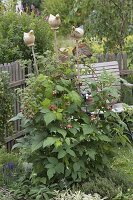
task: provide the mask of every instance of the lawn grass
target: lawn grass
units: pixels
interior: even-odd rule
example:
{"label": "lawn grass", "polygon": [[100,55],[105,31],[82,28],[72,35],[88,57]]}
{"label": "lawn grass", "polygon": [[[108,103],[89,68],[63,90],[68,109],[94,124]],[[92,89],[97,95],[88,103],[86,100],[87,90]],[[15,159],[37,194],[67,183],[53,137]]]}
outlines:
{"label": "lawn grass", "polygon": [[[120,147],[117,149],[116,150],[118,153],[116,157],[114,159],[112,164],[112,168],[122,173],[123,174],[125,174],[130,181],[133,181],[133,150],[130,149],[126,147]],[[133,141],[132,142],[133,144]]]}

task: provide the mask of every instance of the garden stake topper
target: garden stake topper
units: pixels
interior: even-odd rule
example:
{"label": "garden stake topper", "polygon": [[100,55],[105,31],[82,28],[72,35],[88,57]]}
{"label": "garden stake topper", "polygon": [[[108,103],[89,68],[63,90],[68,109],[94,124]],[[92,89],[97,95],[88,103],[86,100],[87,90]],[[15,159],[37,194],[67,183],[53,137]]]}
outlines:
{"label": "garden stake topper", "polygon": [[58,30],[61,23],[60,15],[58,14],[55,16],[51,14],[50,15],[48,19],[48,22],[51,27],[51,28],[54,32],[54,48],[57,60],[58,61],[59,60],[58,51],[57,36],[57,30]]}
{"label": "garden stake topper", "polygon": [[36,60],[34,49],[35,37],[34,32],[35,31],[31,30],[27,33],[24,32],[23,39],[25,44],[29,47],[31,47],[32,51],[33,58],[34,62],[34,69],[37,76],[38,74],[38,69],[37,65]]}

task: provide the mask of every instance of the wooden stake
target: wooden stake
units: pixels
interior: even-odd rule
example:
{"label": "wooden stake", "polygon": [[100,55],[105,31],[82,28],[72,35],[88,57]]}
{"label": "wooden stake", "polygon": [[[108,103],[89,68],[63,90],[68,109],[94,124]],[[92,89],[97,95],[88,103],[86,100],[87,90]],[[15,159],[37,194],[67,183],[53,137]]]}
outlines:
{"label": "wooden stake", "polygon": [[56,56],[57,62],[59,60],[58,51],[57,37],[57,31],[58,30],[54,29],[54,48]]}
{"label": "wooden stake", "polygon": [[32,46],[32,52],[34,63],[34,69],[37,76],[39,74],[37,65],[36,60],[34,49],[34,46]]}
{"label": "wooden stake", "polygon": [[77,76],[78,88],[80,94],[80,73],[79,60],[79,51],[78,44],[78,40],[76,40],[76,53],[77,67]]}

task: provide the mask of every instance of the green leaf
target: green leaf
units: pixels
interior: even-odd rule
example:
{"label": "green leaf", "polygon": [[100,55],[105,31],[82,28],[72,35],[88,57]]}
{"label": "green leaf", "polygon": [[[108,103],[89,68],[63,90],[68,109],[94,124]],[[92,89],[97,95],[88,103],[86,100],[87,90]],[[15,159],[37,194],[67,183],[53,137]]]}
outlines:
{"label": "green leaf", "polygon": [[61,121],[62,121],[62,117],[63,117],[62,113],[56,112],[56,118]]}
{"label": "green leaf", "polygon": [[59,133],[64,137],[62,138],[65,138],[67,134],[67,132],[63,129],[58,128],[57,131]]}
{"label": "green leaf", "polygon": [[102,134],[101,136],[99,133],[98,137],[101,141],[110,142],[111,142],[111,138],[110,138],[107,136]]}
{"label": "green leaf", "polygon": [[62,173],[63,175],[64,171],[64,164],[62,163],[58,163],[55,168],[55,171],[58,173]]}
{"label": "green leaf", "polygon": [[45,148],[45,147],[53,145],[58,139],[53,137],[47,137],[43,142],[43,148]]}
{"label": "green leaf", "polygon": [[66,152],[71,155],[71,156],[76,157],[76,155],[74,151],[70,149],[67,149]]}
{"label": "green leaf", "polygon": [[43,146],[43,143],[44,135],[38,134],[39,135],[35,135],[32,139],[31,152],[33,152],[37,150]]}
{"label": "green leaf", "polygon": [[72,92],[69,92],[68,97],[69,95],[70,100],[76,104],[76,105],[80,106],[81,104],[81,98],[77,92],[74,91],[70,91]]}
{"label": "green leaf", "polygon": [[61,92],[65,91],[66,89],[63,87],[59,85],[56,86],[56,90],[57,90]]}
{"label": "green leaf", "polygon": [[88,156],[93,160],[95,160],[95,155],[97,154],[95,150],[93,149],[89,149],[86,153],[86,155],[90,155]]}
{"label": "green leaf", "polygon": [[55,173],[55,169],[54,168],[50,168],[49,170],[48,168],[47,175],[49,179],[49,180],[53,177]]}
{"label": "green leaf", "polygon": [[70,145],[70,138],[68,136],[65,140],[65,142],[68,144],[66,145]]}
{"label": "green leaf", "polygon": [[65,157],[66,153],[66,151],[62,149],[61,149],[58,154],[58,159]]}
{"label": "green leaf", "polygon": [[42,141],[38,143],[33,143],[31,147],[31,151],[32,153],[37,150],[43,146],[43,141]]}
{"label": "green leaf", "polygon": [[44,116],[44,118],[46,125],[46,126],[50,123],[56,119],[56,115],[52,112],[48,112],[50,113],[46,113]]}
{"label": "green leaf", "polygon": [[84,124],[83,123],[82,128],[84,135],[87,135],[94,132],[93,128],[91,128],[93,127],[86,124]]}
{"label": "green leaf", "polygon": [[50,112],[50,110],[46,108],[42,108],[40,111],[40,112],[45,114]]}
{"label": "green leaf", "polygon": [[45,93],[46,97],[51,98],[53,95],[53,87],[49,84],[47,88],[45,89]]}
{"label": "green leaf", "polygon": [[55,165],[51,164],[47,164],[46,166],[45,164],[45,168],[51,169],[49,168],[54,168]]}
{"label": "green leaf", "polygon": [[45,108],[48,108],[50,106],[51,102],[51,100],[46,98],[42,103],[41,101],[41,105]]}
{"label": "green leaf", "polygon": [[72,134],[76,135],[77,131],[78,130],[74,128],[70,128],[69,130]]}
{"label": "green leaf", "polygon": [[73,168],[75,172],[76,170],[76,172],[80,170],[80,164],[77,162],[73,164]]}
{"label": "green leaf", "polygon": [[71,82],[70,80],[62,79],[61,77],[61,80],[64,86],[68,86],[72,83]]}
{"label": "green leaf", "polygon": [[58,159],[54,157],[49,157],[47,158],[50,163],[54,165],[56,165],[58,163]]}

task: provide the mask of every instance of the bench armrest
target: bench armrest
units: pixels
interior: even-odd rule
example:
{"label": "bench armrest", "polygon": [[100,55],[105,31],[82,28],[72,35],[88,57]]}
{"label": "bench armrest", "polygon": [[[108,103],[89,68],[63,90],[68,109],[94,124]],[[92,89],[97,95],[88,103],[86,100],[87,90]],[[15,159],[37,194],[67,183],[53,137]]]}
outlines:
{"label": "bench armrest", "polygon": [[123,84],[125,86],[133,88],[133,84],[129,83],[124,79],[121,78],[120,80],[121,84]]}

